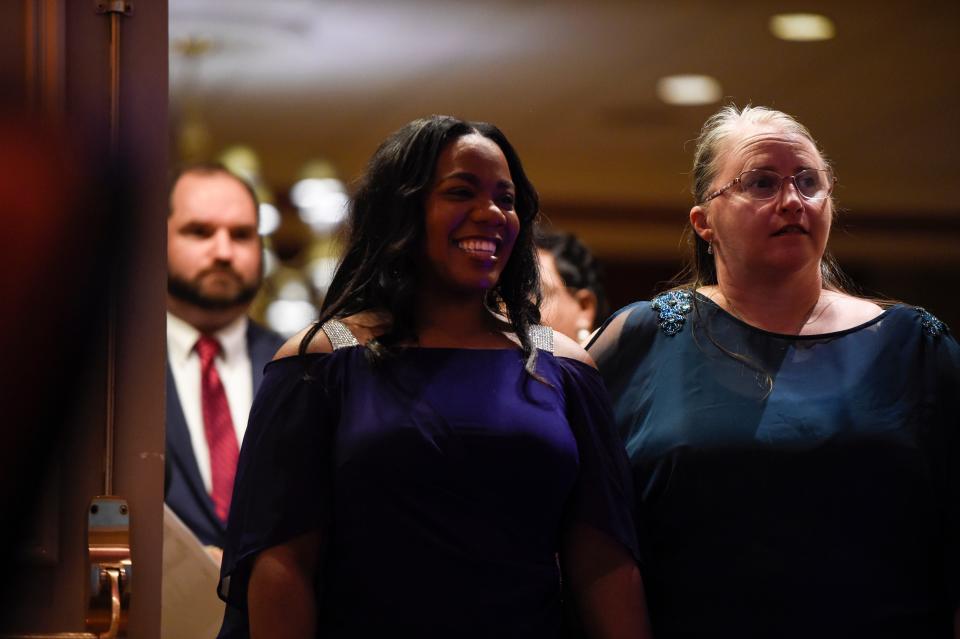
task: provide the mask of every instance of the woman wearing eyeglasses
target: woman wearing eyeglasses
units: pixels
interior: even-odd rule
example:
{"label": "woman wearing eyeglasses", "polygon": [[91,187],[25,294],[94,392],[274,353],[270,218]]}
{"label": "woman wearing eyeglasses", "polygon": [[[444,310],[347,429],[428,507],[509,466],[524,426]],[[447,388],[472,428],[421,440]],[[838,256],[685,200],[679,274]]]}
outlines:
{"label": "woman wearing eyeglasses", "polygon": [[628,305],[607,322],[589,348],[613,397],[617,423],[631,458],[638,504],[636,522],[653,631],[656,637],[844,637],[954,637],[960,568],[960,411],[960,348],[944,324],[923,309],[903,304],[879,304],[851,293],[826,249],[833,216],[833,171],[807,129],[789,115],[765,108],[728,106],[707,120],[698,139],[693,171],[695,205],[690,212],[692,254],[681,284],[649,301]]}

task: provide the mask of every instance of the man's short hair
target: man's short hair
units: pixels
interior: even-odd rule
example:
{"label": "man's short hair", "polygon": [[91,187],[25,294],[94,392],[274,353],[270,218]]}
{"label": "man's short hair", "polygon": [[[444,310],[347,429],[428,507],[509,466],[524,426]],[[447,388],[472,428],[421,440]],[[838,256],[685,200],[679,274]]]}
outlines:
{"label": "man's short hair", "polygon": [[253,201],[257,223],[259,224],[259,199],[251,183],[228,168],[224,164],[217,162],[203,162],[179,166],[172,174],[169,184],[169,194],[168,217],[173,213],[173,203],[172,198],[174,189],[181,178],[186,175],[191,174],[202,176],[210,176],[222,174],[232,178],[242,185]]}

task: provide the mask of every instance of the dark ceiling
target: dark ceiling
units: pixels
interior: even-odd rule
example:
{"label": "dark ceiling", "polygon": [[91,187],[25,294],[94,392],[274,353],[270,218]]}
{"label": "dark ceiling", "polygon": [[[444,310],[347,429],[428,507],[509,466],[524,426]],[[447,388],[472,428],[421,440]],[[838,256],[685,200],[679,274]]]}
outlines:
{"label": "dark ceiling", "polygon": [[[294,183],[303,164],[314,157],[329,160],[346,181],[356,176],[379,141],[406,121],[433,112],[495,122],[511,137],[542,196],[546,212],[556,224],[577,231],[603,256],[615,261],[676,262],[679,233],[690,205],[687,174],[694,139],[703,120],[723,102],[764,104],[788,111],[809,126],[835,164],[840,181],[841,227],[834,233],[834,250],[856,270],[881,261],[890,268],[956,269],[960,264],[960,222],[955,158],[960,142],[960,2],[681,1],[669,2],[505,0],[471,3],[443,0],[170,0],[171,88],[175,127],[195,152],[213,154],[229,144],[246,143],[259,154],[264,181],[280,192]],[[707,73],[721,82],[723,99],[707,106],[670,106],[657,99],[656,79],[674,73]],[[775,38],[767,26],[773,12],[821,12],[835,23],[836,37],[823,42],[788,42]]]}

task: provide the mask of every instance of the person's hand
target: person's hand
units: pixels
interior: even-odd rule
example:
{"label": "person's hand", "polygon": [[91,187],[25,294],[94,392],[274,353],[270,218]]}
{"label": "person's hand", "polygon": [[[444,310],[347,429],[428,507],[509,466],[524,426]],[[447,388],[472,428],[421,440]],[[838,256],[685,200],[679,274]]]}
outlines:
{"label": "person's hand", "polygon": [[209,545],[204,547],[207,552],[217,565],[219,568],[222,563],[223,551],[221,548],[215,546]]}

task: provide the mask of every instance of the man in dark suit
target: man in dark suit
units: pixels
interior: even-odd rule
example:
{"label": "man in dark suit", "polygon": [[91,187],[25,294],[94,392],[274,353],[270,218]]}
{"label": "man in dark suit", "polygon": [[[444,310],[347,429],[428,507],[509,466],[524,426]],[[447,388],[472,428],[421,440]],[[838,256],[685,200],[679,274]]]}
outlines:
{"label": "man in dark suit", "polygon": [[190,167],[179,174],[171,189],[168,234],[166,476],[165,502],[217,559],[222,543],[237,457],[252,399],[261,381],[263,368],[283,342],[280,336],[248,319],[246,312],[259,287],[262,276],[262,241],[258,233],[258,203],[255,193],[247,183],[218,164]]}

